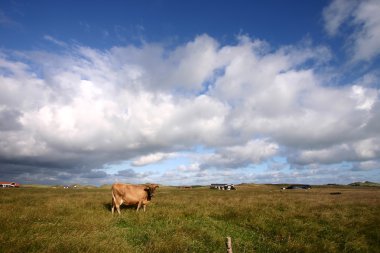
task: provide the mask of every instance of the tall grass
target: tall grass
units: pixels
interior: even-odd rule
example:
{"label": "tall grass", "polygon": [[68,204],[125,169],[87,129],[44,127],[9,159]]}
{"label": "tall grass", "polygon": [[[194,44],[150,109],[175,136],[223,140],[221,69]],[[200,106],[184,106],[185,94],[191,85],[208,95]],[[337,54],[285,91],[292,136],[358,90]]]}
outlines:
{"label": "tall grass", "polygon": [[[109,189],[40,189],[36,188],[0,189],[0,252],[225,252],[225,236],[232,236],[233,252],[380,252],[380,188],[314,188],[310,190],[298,190],[280,191],[276,186],[249,186],[239,187],[237,191],[218,191],[205,188],[181,189],[166,187],[159,188],[155,196],[145,212],[136,212],[134,208],[123,208],[121,216],[116,215],[112,216],[110,211],[111,195]],[[340,191],[341,195],[329,195],[334,191]]]}

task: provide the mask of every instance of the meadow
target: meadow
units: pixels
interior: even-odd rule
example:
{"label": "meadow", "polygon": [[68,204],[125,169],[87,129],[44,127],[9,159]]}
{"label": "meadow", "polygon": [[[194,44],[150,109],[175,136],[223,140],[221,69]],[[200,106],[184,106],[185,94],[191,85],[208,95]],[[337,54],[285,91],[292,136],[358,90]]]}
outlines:
{"label": "meadow", "polygon": [[[249,252],[380,252],[380,187],[315,187],[309,190],[280,190],[280,186],[262,185],[243,185],[235,191],[225,191],[211,190],[205,187],[189,189],[181,189],[173,187],[160,187],[145,212],[136,212],[134,207],[122,207],[122,215],[110,215],[111,199],[110,189],[105,188],[85,189],[36,188],[0,189],[0,252],[171,252],[226,252],[225,238],[230,235],[234,253]],[[337,191],[342,194],[330,194]]]}

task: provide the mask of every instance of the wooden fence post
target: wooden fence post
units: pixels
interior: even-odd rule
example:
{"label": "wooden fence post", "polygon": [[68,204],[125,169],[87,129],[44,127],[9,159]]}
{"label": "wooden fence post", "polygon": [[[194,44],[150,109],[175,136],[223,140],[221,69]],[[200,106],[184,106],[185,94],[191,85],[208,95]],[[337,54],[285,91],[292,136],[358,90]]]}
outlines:
{"label": "wooden fence post", "polygon": [[227,253],[233,253],[232,248],[231,237],[227,237],[226,240],[227,238],[226,245],[227,249]]}

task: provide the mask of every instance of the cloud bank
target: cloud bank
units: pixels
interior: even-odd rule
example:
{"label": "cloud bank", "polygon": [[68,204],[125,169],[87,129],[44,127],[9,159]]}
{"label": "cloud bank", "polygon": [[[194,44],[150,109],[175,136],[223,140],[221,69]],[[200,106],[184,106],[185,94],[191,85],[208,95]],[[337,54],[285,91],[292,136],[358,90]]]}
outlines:
{"label": "cloud bank", "polygon": [[[2,177],[23,182],[55,183],[80,182],[97,184],[108,183],[121,179],[131,182],[153,181],[172,184],[206,183],[228,179],[234,181],[280,182],[305,180],[311,182],[334,180],[334,175],[349,175],[341,181],[349,181],[352,173],[378,170],[380,157],[380,106],[378,85],[369,85],[362,76],[345,85],[335,85],[331,73],[335,69],[329,64],[333,53],[326,47],[304,43],[272,49],[268,43],[245,36],[238,37],[236,43],[224,45],[205,33],[173,49],[154,43],[146,43],[140,46],[129,45],[100,50],[80,45],[70,45],[45,34],[44,39],[63,46],[62,52],[34,51],[3,51],[0,55],[0,171]],[[376,36],[372,36],[380,26],[369,10],[378,6],[373,1],[357,2],[334,1],[324,12],[325,18],[337,13],[325,26],[330,35],[335,35],[348,15],[354,15],[352,23],[362,22],[363,30],[353,34],[354,59],[373,59],[379,52]],[[182,156],[191,161],[162,171],[138,169]],[[370,50],[365,52],[360,49],[362,40],[367,37],[374,41]],[[115,172],[110,167],[129,161],[130,166]],[[367,73],[375,84],[379,82],[376,73]],[[353,9],[352,5],[360,5],[360,9]]]}

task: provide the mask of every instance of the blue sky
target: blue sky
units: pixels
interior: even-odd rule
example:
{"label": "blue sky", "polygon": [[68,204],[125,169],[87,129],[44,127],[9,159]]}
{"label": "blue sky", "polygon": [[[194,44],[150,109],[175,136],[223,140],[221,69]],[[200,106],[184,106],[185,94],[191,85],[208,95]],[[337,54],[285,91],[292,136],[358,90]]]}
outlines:
{"label": "blue sky", "polygon": [[161,42],[183,43],[192,40],[195,36],[206,33],[224,43],[233,42],[239,33],[249,34],[255,38],[264,39],[275,46],[297,43],[306,36],[311,36],[318,41],[327,39],[321,28],[323,26],[320,13],[329,1],[294,1],[290,2],[277,0],[273,1],[222,1],[103,1],[80,2],[74,1],[37,1],[33,2],[25,1],[2,1],[2,18],[4,26],[1,32],[3,46],[14,49],[39,49],[42,36],[48,35],[66,42],[74,41],[92,47],[105,49],[117,45],[125,45],[126,43]]}
{"label": "blue sky", "polygon": [[358,181],[380,181],[380,111],[379,88],[380,21],[378,14],[380,2],[375,0],[290,1],[167,1],[154,1],[1,1],[0,7],[0,179],[28,183],[62,184],[77,183],[100,185],[118,181],[134,183],[153,182],[172,185],[203,184],[222,182],[342,184]]}

